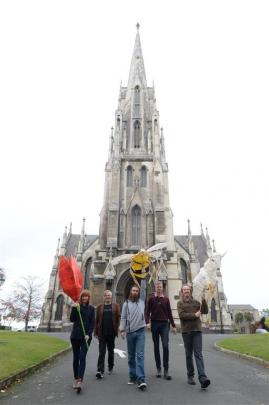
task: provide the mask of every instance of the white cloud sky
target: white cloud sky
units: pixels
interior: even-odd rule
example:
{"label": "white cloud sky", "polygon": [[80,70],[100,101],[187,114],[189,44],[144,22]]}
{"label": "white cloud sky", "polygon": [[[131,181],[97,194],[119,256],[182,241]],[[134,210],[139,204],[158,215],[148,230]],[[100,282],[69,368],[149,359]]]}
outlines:
{"label": "white cloud sky", "polygon": [[79,233],[83,215],[86,219],[87,234],[97,234],[99,229],[99,214],[102,205],[104,181],[104,168],[107,157],[110,128],[114,123],[120,80],[126,85],[136,31],[135,25],[138,20],[141,25],[140,31],[148,84],[154,80],[160,117],[164,131],[169,168],[170,200],[174,216],[174,234],[185,234],[189,217],[194,235],[200,232],[200,221],[207,227],[219,251],[227,251],[222,268],[224,287],[230,303],[249,303],[260,309],[268,306],[268,209],[269,205],[268,166],[269,55],[268,50],[269,26],[269,5],[268,1],[147,1],[46,1],[26,1],[0,2],[0,151],[1,194],[0,205],[0,265],[6,268],[8,277],[3,291],[8,292],[13,281],[23,275],[34,273],[48,280],[58,239],[66,225],[73,221],[73,231]]}

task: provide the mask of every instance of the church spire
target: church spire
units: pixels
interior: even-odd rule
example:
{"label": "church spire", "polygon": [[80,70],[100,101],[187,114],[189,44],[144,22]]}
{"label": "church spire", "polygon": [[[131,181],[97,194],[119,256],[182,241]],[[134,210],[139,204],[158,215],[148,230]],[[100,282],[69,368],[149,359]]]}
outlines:
{"label": "church spire", "polygon": [[140,26],[138,22],[136,26],[137,27],[137,31],[134,48],[131,63],[128,82],[128,86],[129,90],[135,87],[135,85],[142,85],[143,87],[147,87],[146,75],[145,70],[143,57],[140,38],[139,30]]}

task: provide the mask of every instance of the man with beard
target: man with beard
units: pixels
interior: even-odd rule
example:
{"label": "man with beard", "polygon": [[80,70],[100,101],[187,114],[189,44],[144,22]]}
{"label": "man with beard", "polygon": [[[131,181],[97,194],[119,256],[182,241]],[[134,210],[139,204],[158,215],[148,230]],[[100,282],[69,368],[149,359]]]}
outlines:
{"label": "man with beard", "polygon": [[144,362],[145,334],[145,317],[144,317],[146,293],[146,280],[142,279],[140,288],[136,285],[132,285],[128,299],[123,303],[120,326],[120,331],[122,338],[127,337],[128,364],[129,368],[129,380],[128,384],[131,385],[137,383],[139,389],[144,390],[147,386],[145,381]]}
{"label": "man with beard", "polygon": [[206,375],[204,365],[202,350],[202,329],[200,315],[208,313],[208,307],[204,298],[201,304],[198,301],[194,300],[191,294],[191,287],[187,285],[183,285],[181,292],[181,299],[178,301],[177,306],[179,316],[181,323],[181,330],[185,349],[188,383],[188,384],[195,385],[194,376],[193,353],[194,353],[195,360],[198,373],[198,377],[202,388],[205,389],[210,385],[210,381]]}

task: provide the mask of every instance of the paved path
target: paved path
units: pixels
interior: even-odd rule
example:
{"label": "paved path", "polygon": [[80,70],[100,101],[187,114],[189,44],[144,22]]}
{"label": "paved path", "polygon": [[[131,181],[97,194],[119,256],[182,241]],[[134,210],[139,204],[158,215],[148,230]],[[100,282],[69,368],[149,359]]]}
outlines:
{"label": "paved path", "polygon": [[[44,404],[71,405],[75,404],[100,405],[141,405],[145,404],[154,405],[194,404],[205,405],[269,404],[269,370],[261,366],[251,363],[246,360],[235,358],[215,350],[213,347],[214,341],[224,337],[219,335],[204,335],[204,355],[207,373],[213,383],[206,391],[202,391],[199,386],[189,386],[186,382],[184,349],[180,335],[170,337],[170,370],[173,377],[172,381],[156,379],[151,336],[147,333],[146,346],[146,372],[148,387],[147,392],[141,392],[134,386],[127,386],[127,359],[116,354],[116,369],[114,374],[105,376],[103,380],[97,381],[95,377],[98,347],[96,339],[92,342],[88,355],[84,389],[79,396],[72,389],[72,355],[70,354],[60,359],[56,363],[29,377],[21,384],[15,385],[7,392],[1,395],[1,404],[35,405]],[[126,342],[117,338],[116,347],[122,350],[126,350]],[[68,339],[67,334],[58,334],[63,338]]]}

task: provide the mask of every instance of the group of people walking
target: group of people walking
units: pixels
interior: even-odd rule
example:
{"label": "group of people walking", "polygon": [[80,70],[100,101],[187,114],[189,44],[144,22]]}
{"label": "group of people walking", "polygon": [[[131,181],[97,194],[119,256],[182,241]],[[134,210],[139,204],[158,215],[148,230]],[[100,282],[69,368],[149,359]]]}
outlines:
{"label": "group of people walking", "polygon": [[[114,356],[115,340],[119,332],[122,338],[126,338],[127,342],[129,376],[128,385],[136,384],[139,389],[144,390],[147,386],[144,367],[145,337],[145,328],[151,330],[154,349],[154,354],[156,366],[156,377],[171,380],[172,378],[169,372],[169,333],[171,324],[172,332],[176,334],[176,327],[173,317],[168,297],[164,295],[162,282],[158,281],[155,286],[155,292],[149,299],[146,306],[146,280],[142,280],[140,288],[135,284],[131,287],[128,299],[124,302],[121,313],[118,304],[113,302],[112,292],[107,289],[104,293],[104,300],[96,309],[96,316],[94,308],[90,303],[90,294],[89,290],[83,290],[78,303],[74,304],[71,311],[70,320],[73,324],[71,336],[71,342],[73,350],[73,363],[74,379],[73,388],[81,390],[86,364],[86,356],[93,335],[99,339],[99,353],[97,366],[96,379],[104,378],[106,350],[108,353],[108,373],[112,374],[114,366]],[[195,358],[200,385],[203,389],[209,386],[210,382],[205,372],[202,350],[202,333],[200,315],[208,313],[207,302],[203,299],[201,303],[193,299],[190,286],[184,285],[181,290],[181,297],[177,304],[178,313],[181,323],[181,330],[185,349],[188,384],[195,385],[194,374],[193,353]],[[161,338],[163,353],[163,360],[161,363],[160,347],[159,342]]]}

